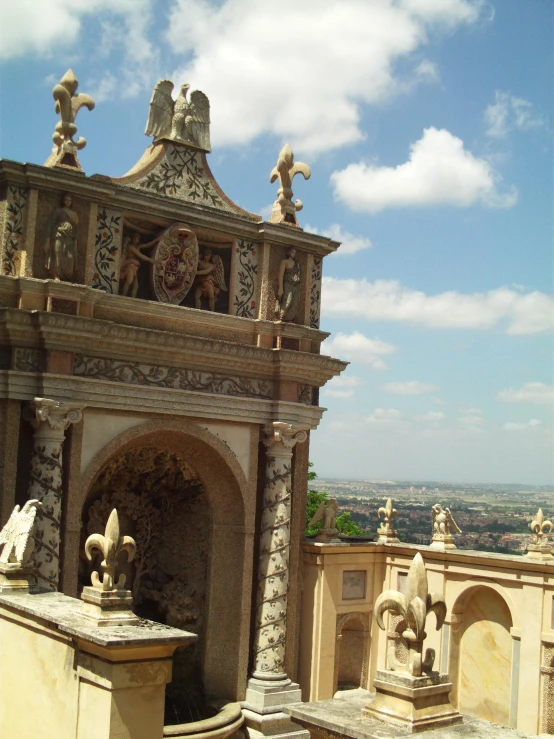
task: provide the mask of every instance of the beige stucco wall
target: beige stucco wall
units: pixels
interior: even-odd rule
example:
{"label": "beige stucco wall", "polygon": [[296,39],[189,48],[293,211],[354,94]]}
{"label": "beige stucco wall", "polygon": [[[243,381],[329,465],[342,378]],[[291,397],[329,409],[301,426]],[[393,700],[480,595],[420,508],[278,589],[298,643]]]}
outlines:
{"label": "beige stucco wall", "polygon": [[[435,669],[449,672],[454,687],[451,697],[454,704],[470,713],[532,733],[539,733],[547,723],[546,713],[554,703],[541,697],[541,649],[554,642],[553,615],[554,563],[534,563],[524,558],[456,550],[445,553],[408,545],[351,544],[346,546],[305,543],[300,678],[304,701],[330,699],[337,687],[337,662],[341,648],[337,621],[347,613],[370,613],[369,653],[362,687],[371,690],[376,670],[386,668],[387,635],[378,628],[372,614],[374,601],[384,589],[398,589],[416,551],[421,550],[426,566],[430,591],[442,594],[446,600],[448,612],[444,629],[437,633],[434,614],[428,620],[426,646],[436,650]],[[347,601],[342,597],[344,571],[366,571],[366,597]],[[503,686],[493,690],[494,681],[501,681]]]}

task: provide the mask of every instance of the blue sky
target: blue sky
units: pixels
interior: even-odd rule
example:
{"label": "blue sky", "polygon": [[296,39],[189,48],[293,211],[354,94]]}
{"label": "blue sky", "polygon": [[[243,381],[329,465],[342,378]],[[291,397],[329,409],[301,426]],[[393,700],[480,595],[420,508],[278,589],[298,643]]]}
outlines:
{"label": "blue sky", "polygon": [[552,3],[547,0],[311,0],[268,3],[263,0],[167,0],[20,0],[0,7],[1,157],[41,164],[48,156],[55,121],[51,88],[70,66],[79,80],[79,89],[95,97],[96,109],[78,114],[79,133],[89,141],[79,158],[87,174],[122,175],[136,162],[149,142],[143,134],[153,84],[162,77],[203,90],[211,100],[212,146],[210,165],[224,192],[246,209],[267,216],[276,193],[268,178],[282,144],[289,141],[297,159],[311,164],[311,180],[295,179],[295,193],[305,204],[298,218],[303,227],[344,241],[339,253],[325,260],[322,329],[333,333],[323,350],[352,364],[321,393],[321,403],[329,409],[311,441],[311,455],[319,475],[383,479],[425,479],[552,484],[553,345],[552,340]]}

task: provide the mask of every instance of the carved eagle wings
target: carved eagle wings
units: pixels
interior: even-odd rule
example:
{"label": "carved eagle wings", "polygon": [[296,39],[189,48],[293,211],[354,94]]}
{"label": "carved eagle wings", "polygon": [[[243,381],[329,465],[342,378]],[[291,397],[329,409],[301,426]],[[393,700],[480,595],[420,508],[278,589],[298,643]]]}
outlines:
{"label": "carved eagle wings", "polygon": [[172,97],[173,83],[168,80],[162,80],[156,84],[151,98],[148,118],[145,132],[146,136],[154,136],[155,141],[165,138],[181,143],[191,144],[206,151],[211,151],[209,129],[210,118],[209,111],[210,107],[208,98],[205,94],[198,90],[191,93],[189,102],[187,95],[190,85],[186,84],[181,86],[179,96],[175,102]]}
{"label": "carved eagle wings", "polygon": [[0,532],[0,562],[15,562],[21,565],[27,564],[32,554],[34,547],[34,541],[33,530],[37,509],[42,504],[37,500],[28,500],[21,511],[19,505],[15,506],[5,526]]}

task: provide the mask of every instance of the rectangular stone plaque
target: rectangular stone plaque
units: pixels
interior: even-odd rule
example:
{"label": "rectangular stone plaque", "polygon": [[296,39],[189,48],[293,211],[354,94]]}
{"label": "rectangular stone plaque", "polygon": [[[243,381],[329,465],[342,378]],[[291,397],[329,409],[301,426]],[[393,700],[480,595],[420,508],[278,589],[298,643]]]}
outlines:
{"label": "rectangular stone plaque", "polygon": [[357,570],[355,571],[344,571],[343,573],[342,600],[360,599],[364,599],[366,595],[366,570]]}
{"label": "rectangular stone plaque", "polygon": [[407,572],[398,572],[398,582],[397,589],[400,593],[405,594],[406,590]]}

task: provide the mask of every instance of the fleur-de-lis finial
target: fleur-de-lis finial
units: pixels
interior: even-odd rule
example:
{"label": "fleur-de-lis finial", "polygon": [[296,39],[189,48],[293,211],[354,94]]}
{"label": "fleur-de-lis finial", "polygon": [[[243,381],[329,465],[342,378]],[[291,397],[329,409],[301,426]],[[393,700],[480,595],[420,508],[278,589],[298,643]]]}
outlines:
{"label": "fleur-de-lis finial", "polygon": [[54,86],[52,93],[55,101],[55,111],[60,114],[60,121],[56,124],[53,136],[54,150],[44,166],[61,166],[81,170],[80,164],[77,157],[77,151],[83,149],[86,145],[86,139],[81,137],[74,141],[77,130],[75,119],[81,107],[86,107],[91,111],[95,106],[95,102],[88,94],[76,93],[79,82],[70,68],[64,75],[58,84]]}
{"label": "fleur-de-lis finial", "polygon": [[397,516],[397,510],[393,507],[391,498],[388,498],[384,507],[380,507],[378,510],[378,516],[384,516],[384,520],[381,522],[377,532],[379,536],[378,542],[398,542],[397,533],[393,525],[392,519]]}
{"label": "fleur-de-lis finial", "polygon": [[422,657],[423,642],[426,637],[425,627],[426,617],[431,611],[435,612],[437,621],[437,631],[441,628],[446,617],[447,609],[443,596],[429,593],[426,571],[421,554],[418,552],[411,563],[406,580],[406,590],[405,594],[392,590],[385,591],[376,599],[374,611],[377,623],[381,629],[385,630],[385,625],[383,619],[384,613],[389,610],[399,613],[406,622],[406,629],[401,633],[408,649],[408,659],[406,664],[396,666],[414,676],[420,676],[423,669],[430,671],[434,660],[433,650],[428,650],[424,661]]}
{"label": "fleur-de-lis finial", "polygon": [[545,519],[542,509],[539,508],[535,518],[529,525],[529,527],[536,537],[535,544],[542,544],[542,538],[552,531],[553,525],[551,521]]}
{"label": "fleur-de-lis finial", "polygon": [[310,167],[302,162],[294,162],[294,156],[290,147],[287,143],[280,152],[277,162],[270,175],[271,184],[279,178],[280,185],[269,222],[276,223],[286,223],[290,225],[297,226],[296,212],[303,208],[302,202],[298,199],[293,203],[292,179],[298,174],[302,174],[305,180],[310,179],[311,173]]}
{"label": "fleur-de-lis finial", "polygon": [[121,552],[127,551],[129,562],[133,560],[136,552],[136,544],[133,538],[129,536],[120,536],[120,528],[117,510],[114,508],[109,516],[104,535],[95,533],[88,537],[85,544],[85,553],[89,561],[92,560],[92,551],[97,548],[104,556],[101,566],[104,575],[101,582],[97,572],[93,571],[91,578],[93,587],[105,591],[122,590],[125,584],[126,576],[122,573],[116,583],[115,578],[115,572],[117,565],[117,560]]}

